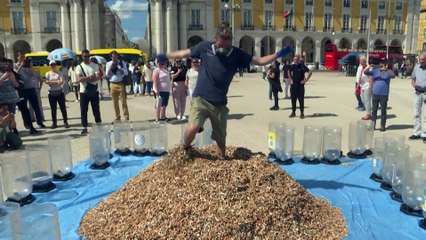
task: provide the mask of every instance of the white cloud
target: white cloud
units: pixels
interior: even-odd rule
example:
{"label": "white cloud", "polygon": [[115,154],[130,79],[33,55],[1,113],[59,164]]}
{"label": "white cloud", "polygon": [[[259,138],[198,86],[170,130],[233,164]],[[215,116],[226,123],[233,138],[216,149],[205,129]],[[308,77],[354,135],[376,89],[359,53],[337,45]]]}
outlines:
{"label": "white cloud", "polygon": [[133,37],[131,39],[132,42],[136,43],[140,40],[144,38],[143,37],[137,36]]}
{"label": "white cloud", "polygon": [[127,29],[123,29],[123,32],[127,34],[128,34],[129,31]]}
{"label": "white cloud", "polygon": [[116,11],[120,18],[121,19],[128,19],[132,18],[134,12],[145,11],[147,10],[147,4],[149,3],[142,3],[135,0],[117,0],[115,3],[110,6],[110,8]]}

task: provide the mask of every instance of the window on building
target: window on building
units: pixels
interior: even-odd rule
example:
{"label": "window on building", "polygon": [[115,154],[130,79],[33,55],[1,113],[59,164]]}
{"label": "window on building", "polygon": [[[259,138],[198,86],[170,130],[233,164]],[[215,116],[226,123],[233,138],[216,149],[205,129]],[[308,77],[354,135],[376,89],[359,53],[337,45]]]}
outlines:
{"label": "window on building", "polygon": [[362,0],[361,3],[361,8],[366,9],[368,8],[368,0]]}
{"label": "window on building", "polygon": [[265,0],[265,4],[272,4],[273,2],[273,0]]}
{"label": "window on building", "polygon": [[350,14],[343,14],[343,21],[342,28],[347,31],[348,29],[349,31],[350,25]]}
{"label": "window on building", "polygon": [[286,0],[285,3],[286,4],[293,4],[294,1],[292,0]]}
{"label": "window on building", "polygon": [[366,15],[361,15],[360,20],[360,30],[361,32],[365,32],[367,28],[367,26],[368,16]]}
{"label": "window on building", "polygon": [[243,0],[243,3],[251,3],[253,1],[249,0]]}
{"label": "window on building", "polygon": [[265,21],[264,24],[267,28],[270,28],[273,24],[273,11],[265,11],[264,16],[265,19],[263,20]]}
{"label": "window on building", "polygon": [[324,3],[325,6],[330,7],[332,6],[332,0],[325,0]]}
{"label": "window on building", "polygon": [[11,3],[22,3],[22,0],[10,0]]}
{"label": "window on building", "polygon": [[192,9],[191,12],[191,25],[194,26],[198,26],[202,25],[200,23],[200,11],[201,13],[200,9]]}
{"label": "window on building", "polygon": [[13,11],[12,13],[13,27],[15,32],[18,31],[24,31],[24,21],[23,12],[19,11]]}
{"label": "window on building", "polygon": [[312,6],[313,4],[313,0],[305,0],[305,5],[309,5]]}
{"label": "window on building", "polygon": [[285,28],[288,29],[293,27],[293,18],[294,17],[290,16],[286,18],[285,21]]}
{"label": "window on building", "polygon": [[312,12],[306,12],[305,15],[305,28],[309,28],[312,27],[312,20],[313,16]]}
{"label": "window on building", "polygon": [[426,49],[426,43],[425,41],[422,45],[422,51],[425,51]]}
{"label": "window on building", "polygon": [[230,23],[230,10],[226,9],[221,9],[220,19],[221,23],[226,22]]}
{"label": "window on building", "polygon": [[386,2],[384,1],[379,1],[378,5],[378,9],[381,10],[385,9],[386,7]]}
{"label": "window on building", "polygon": [[332,14],[330,13],[325,13],[324,16],[324,29],[327,30],[331,30],[332,18]]}
{"label": "window on building", "polygon": [[47,11],[46,13],[47,27],[49,30],[53,30],[56,29],[57,25],[56,11]]}
{"label": "window on building", "polygon": [[349,0],[344,0],[343,3],[343,7],[348,8],[350,8],[351,5],[351,1]]}
{"label": "window on building", "polygon": [[402,17],[400,16],[395,16],[394,19],[394,30],[399,31],[401,30],[402,22]]}
{"label": "window on building", "polygon": [[384,16],[379,16],[378,19],[377,29],[380,31],[385,29],[385,21],[386,17]]}
{"label": "window on building", "polygon": [[221,0],[221,2],[228,3],[229,3],[229,0]]}
{"label": "window on building", "polygon": [[423,31],[423,37],[426,37],[426,28],[424,28]]}
{"label": "window on building", "polygon": [[243,12],[243,24],[245,27],[249,27],[253,25],[252,22],[252,10],[250,9],[244,9]]}
{"label": "window on building", "polygon": [[402,2],[396,2],[395,6],[395,10],[402,10]]}

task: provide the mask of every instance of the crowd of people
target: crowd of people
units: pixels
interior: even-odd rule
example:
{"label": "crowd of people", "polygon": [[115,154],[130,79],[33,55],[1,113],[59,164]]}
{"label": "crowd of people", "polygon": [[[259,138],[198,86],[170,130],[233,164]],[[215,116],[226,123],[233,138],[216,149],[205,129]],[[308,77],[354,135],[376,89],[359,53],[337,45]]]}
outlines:
{"label": "crowd of people", "polygon": [[[47,128],[43,112],[40,91],[43,85],[47,85],[48,91],[47,97],[49,102],[51,117],[51,129],[58,128],[57,106],[59,106],[62,116],[64,128],[69,128],[66,95],[74,91],[75,102],[79,103],[82,130],[80,135],[86,135],[88,131],[88,113],[90,104],[96,124],[102,122],[100,101],[104,98],[103,83],[105,82],[114,107],[115,115],[115,120],[130,120],[130,115],[127,103],[127,94],[133,94],[137,96],[155,96],[157,104],[155,111],[155,121],[163,121],[168,120],[165,114],[169,96],[173,95],[173,103],[177,119],[186,119],[185,105],[187,96],[190,100],[194,91],[198,77],[198,68],[201,59],[192,58],[190,70],[183,64],[181,59],[176,59],[172,67],[166,55],[159,55],[155,65],[153,61],[147,61],[143,64],[133,61],[127,63],[121,59],[116,51],[110,52],[111,60],[103,65],[94,57],[90,56],[89,50],[82,50],[82,62],[61,62],[59,67],[59,62],[49,61],[50,70],[43,76],[34,68],[31,61],[22,54],[18,55],[16,64],[10,59],[0,58],[0,152],[12,149],[18,149],[21,145],[20,131],[28,128],[30,136],[42,134],[32,123],[36,122],[39,128]],[[21,113],[24,126],[17,126],[15,116],[17,107]],[[124,79],[128,76],[133,80],[128,92]]]}

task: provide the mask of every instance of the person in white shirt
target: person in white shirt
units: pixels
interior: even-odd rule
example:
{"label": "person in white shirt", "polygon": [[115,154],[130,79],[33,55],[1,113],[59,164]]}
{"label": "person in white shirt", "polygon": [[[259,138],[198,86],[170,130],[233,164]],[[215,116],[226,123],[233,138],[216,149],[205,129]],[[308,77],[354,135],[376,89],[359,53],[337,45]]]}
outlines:
{"label": "person in white shirt", "polygon": [[85,135],[88,133],[87,129],[88,123],[88,119],[87,115],[89,102],[90,102],[95,120],[96,123],[101,123],[101,118],[99,102],[98,82],[100,77],[100,70],[98,65],[90,61],[90,54],[88,50],[83,50],[82,53],[83,62],[75,69],[77,76],[77,80],[80,84],[80,101],[81,117],[81,121],[83,128],[81,135]]}
{"label": "person in white shirt", "polygon": [[188,96],[190,101],[192,101],[192,95],[195,89],[197,83],[198,77],[198,71],[200,64],[200,59],[194,58],[191,61],[191,67],[187,72],[185,84],[187,86],[188,90]]}
{"label": "person in white shirt", "polygon": [[363,55],[359,57],[359,64],[356,75],[356,82],[358,87],[359,85],[360,89],[360,95],[361,99],[366,111],[366,115],[362,117],[362,120],[371,120],[371,93],[369,79],[370,77],[364,74],[364,69],[369,66],[367,66],[367,63],[366,56]]}
{"label": "person in white shirt", "polygon": [[148,63],[147,61],[145,64],[142,75],[144,78],[144,83],[142,91],[142,95],[145,95],[145,93],[150,96],[152,95],[153,82],[152,77],[153,71],[155,68],[155,66],[153,62],[151,61]]}
{"label": "person in white shirt", "polygon": [[129,112],[127,103],[127,99],[125,89],[125,85],[123,81],[123,77],[128,75],[128,71],[126,65],[126,63],[119,59],[118,51],[113,50],[110,54],[112,60],[106,64],[106,75],[109,79],[110,85],[110,92],[114,107],[115,113],[115,120],[121,120],[119,104],[119,100],[121,100],[125,119],[129,121]]}

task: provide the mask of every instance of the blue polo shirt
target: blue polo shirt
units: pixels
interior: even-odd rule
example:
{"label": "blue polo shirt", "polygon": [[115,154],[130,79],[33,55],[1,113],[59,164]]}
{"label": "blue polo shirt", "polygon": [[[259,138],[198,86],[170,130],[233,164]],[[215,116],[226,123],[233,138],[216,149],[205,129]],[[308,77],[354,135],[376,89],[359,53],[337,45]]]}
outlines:
{"label": "blue polo shirt", "polygon": [[373,81],[373,93],[374,95],[383,96],[389,96],[390,78],[388,74],[388,71],[383,71],[377,68],[374,69],[365,73],[368,76],[372,76],[374,80]]}
{"label": "blue polo shirt", "polygon": [[252,60],[252,56],[237,47],[232,47],[232,52],[227,56],[219,56],[214,53],[213,42],[203,41],[190,48],[192,58],[197,58],[201,59],[201,63],[199,69],[198,81],[193,94],[193,97],[200,97],[215,104],[227,104],[227,95],[230,84],[238,68],[248,67]]}

